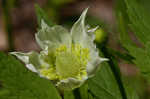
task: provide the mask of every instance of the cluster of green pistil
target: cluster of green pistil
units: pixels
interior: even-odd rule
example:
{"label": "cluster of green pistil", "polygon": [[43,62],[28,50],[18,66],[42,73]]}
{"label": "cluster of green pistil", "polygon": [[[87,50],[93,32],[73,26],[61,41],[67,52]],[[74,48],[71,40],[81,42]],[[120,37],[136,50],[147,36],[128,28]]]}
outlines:
{"label": "cluster of green pistil", "polygon": [[[82,46],[77,44],[72,44],[71,47],[67,47],[66,45],[62,45],[58,48],[56,48],[54,52],[49,54],[45,56],[45,61],[49,63],[50,67],[46,68],[43,65],[42,67],[44,68],[40,69],[40,74],[45,77],[46,77],[51,80],[66,80],[68,78],[74,78],[80,80],[81,80],[85,77],[87,77],[87,72],[86,67],[89,60],[90,60],[89,55],[89,49],[87,48],[82,48]],[[51,60],[53,57],[53,61]]]}

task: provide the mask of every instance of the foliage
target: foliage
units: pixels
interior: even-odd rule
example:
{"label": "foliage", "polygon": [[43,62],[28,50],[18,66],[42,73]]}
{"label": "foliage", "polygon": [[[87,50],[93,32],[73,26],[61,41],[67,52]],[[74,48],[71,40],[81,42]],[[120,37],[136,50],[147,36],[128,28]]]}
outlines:
{"label": "foliage", "polygon": [[[133,61],[139,69],[143,76],[145,76],[149,82],[150,64],[150,60],[149,62],[150,57],[150,53],[149,55],[150,50],[149,45],[150,38],[149,34],[150,30],[149,24],[150,26],[150,20],[149,18],[150,16],[148,12],[144,7],[145,6],[135,0],[125,0],[126,5],[127,9],[127,14],[129,19],[128,24],[126,20],[126,23],[123,15],[122,12],[119,12],[118,16],[120,29],[120,33],[121,43],[123,46],[128,52],[128,53],[134,57],[134,59]],[[126,28],[130,28],[134,33],[137,38],[136,42],[138,42],[139,43],[135,43],[128,34],[129,31],[127,31],[128,29]]]}
{"label": "foliage", "polygon": [[3,54],[5,53],[0,53],[0,80],[1,84],[0,91],[0,99],[61,99],[58,93],[50,81],[48,81],[27,70],[24,65],[17,60],[13,57],[9,55]]}

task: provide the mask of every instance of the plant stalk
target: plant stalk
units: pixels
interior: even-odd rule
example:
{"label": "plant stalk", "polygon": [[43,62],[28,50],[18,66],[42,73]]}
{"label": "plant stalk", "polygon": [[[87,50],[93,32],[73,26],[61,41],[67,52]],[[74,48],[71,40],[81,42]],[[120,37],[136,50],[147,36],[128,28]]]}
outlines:
{"label": "plant stalk", "polygon": [[5,28],[5,29],[7,33],[8,39],[9,47],[8,51],[13,51],[14,50],[12,36],[12,25],[11,21],[10,8],[8,5],[9,0],[2,0],[2,6],[1,4],[4,16]]}

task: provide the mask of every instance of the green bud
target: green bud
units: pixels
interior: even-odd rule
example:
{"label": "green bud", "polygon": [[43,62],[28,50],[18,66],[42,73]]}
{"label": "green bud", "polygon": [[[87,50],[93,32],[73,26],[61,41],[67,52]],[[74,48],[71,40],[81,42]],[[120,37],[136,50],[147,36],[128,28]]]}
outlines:
{"label": "green bud", "polygon": [[98,43],[102,43],[106,38],[106,34],[107,36],[106,31],[105,33],[103,29],[97,29],[95,32],[95,41]]}

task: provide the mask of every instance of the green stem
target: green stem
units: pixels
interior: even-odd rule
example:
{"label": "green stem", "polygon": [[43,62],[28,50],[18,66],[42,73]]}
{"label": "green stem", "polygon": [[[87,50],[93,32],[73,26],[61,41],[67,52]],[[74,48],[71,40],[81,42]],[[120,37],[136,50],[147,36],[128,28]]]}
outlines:
{"label": "green stem", "polygon": [[104,45],[103,47],[101,47],[102,52],[103,52],[105,57],[109,59],[109,61],[108,62],[113,73],[118,84],[119,88],[120,91],[123,99],[127,99],[127,95],[125,91],[125,89],[123,85],[123,83],[121,79],[121,75],[120,70],[116,61],[115,60],[113,54],[112,56]]}
{"label": "green stem", "polygon": [[14,50],[13,46],[12,33],[12,26],[11,22],[10,9],[8,5],[8,0],[2,0],[2,7],[4,16],[5,26],[6,31],[8,34],[8,39],[9,47],[9,51],[13,51]]}

